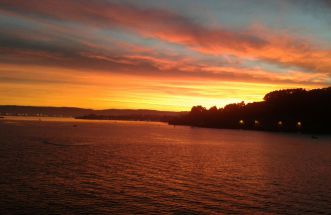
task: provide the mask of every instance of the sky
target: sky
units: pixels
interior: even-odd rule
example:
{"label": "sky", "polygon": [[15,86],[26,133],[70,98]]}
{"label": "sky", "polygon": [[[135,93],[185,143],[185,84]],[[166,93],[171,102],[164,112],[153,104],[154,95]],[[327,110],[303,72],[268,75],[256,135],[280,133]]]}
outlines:
{"label": "sky", "polygon": [[331,86],[331,1],[327,0],[187,0],[94,0],[0,0],[0,104],[47,106],[64,106],[103,109],[109,108],[170,110],[177,111],[188,110],[195,105],[202,105],[208,108],[215,105],[221,107],[229,103],[261,101],[266,93],[274,90],[292,88],[302,88],[309,89]]}

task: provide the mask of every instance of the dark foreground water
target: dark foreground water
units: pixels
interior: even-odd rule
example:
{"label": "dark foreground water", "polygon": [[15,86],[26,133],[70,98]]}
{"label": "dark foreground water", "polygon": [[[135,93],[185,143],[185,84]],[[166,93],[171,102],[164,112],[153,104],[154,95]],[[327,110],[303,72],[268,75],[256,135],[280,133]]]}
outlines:
{"label": "dark foreground water", "polygon": [[134,213],[153,214],[208,214],[231,213],[250,214],[254,213],[289,214],[331,214],[331,137],[322,137],[315,139],[301,134],[288,134],[181,127],[175,127],[159,123],[102,121],[104,122],[64,120],[57,119],[38,121],[33,118],[29,120],[0,120],[0,214],[130,214]]}

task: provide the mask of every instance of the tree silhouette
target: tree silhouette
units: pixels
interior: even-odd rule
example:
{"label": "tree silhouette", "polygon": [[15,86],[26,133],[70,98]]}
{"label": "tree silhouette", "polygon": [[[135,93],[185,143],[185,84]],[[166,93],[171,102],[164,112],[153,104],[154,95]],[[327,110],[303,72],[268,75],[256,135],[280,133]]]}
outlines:
{"label": "tree silhouette", "polygon": [[208,110],[200,105],[192,107],[191,111],[187,114],[172,119],[169,123],[174,124],[197,126],[220,128],[233,128],[278,131],[293,131],[312,132],[331,133],[331,87],[318,89],[308,91],[302,88],[296,89],[287,89],[274,91],[269,93],[264,96],[264,101],[245,104],[244,102],[229,104],[222,108],[212,107]]}

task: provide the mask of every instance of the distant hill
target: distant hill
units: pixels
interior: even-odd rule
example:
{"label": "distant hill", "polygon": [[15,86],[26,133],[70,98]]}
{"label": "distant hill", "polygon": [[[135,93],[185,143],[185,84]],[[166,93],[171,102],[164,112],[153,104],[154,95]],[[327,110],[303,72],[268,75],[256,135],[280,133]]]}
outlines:
{"label": "distant hill", "polygon": [[116,116],[140,115],[159,116],[177,116],[180,114],[186,112],[161,111],[140,109],[135,110],[129,109],[110,109],[98,110],[81,108],[71,107],[49,107],[27,106],[5,105],[0,105],[0,115],[15,115],[38,116],[49,116],[74,117],[78,117],[88,115]]}

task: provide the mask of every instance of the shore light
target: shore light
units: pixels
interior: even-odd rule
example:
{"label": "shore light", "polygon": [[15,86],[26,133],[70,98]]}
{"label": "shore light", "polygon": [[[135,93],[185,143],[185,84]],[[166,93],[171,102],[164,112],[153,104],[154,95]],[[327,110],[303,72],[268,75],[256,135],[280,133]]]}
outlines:
{"label": "shore light", "polygon": [[240,120],[239,123],[240,125],[244,125],[244,120]]}

